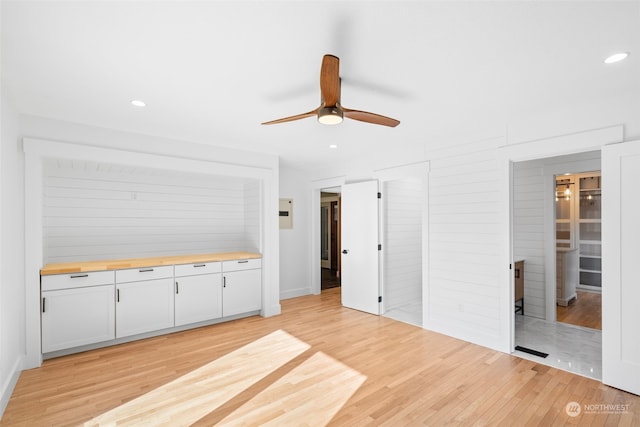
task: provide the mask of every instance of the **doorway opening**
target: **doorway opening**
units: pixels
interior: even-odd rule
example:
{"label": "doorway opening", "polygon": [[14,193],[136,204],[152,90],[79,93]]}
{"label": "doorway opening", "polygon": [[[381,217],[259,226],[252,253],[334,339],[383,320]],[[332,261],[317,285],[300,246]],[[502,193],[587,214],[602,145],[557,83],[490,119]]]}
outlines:
{"label": "doorway opening", "polygon": [[602,286],[601,202],[601,171],[594,172],[576,173],[568,172],[555,177],[555,198],[556,268],[556,321],[601,330],[602,326],[601,294]]}
{"label": "doorway opening", "polygon": [[320,218],[321,222],[320,227],[321,233],[320,240],[321,246],[320,250],[321,260],[321,290],[340,287],[341,257],[341,201],[339,188],[333,188],[321,191],[320,196]]}
{"label": "doorway opening", "polygon": [[[513,163],[512,184],[513,260],[523,262],[522,269],[516,269],[514,285],[523,284],[523,298],[514,302],[515,345],[549,355],[542,357],[516,351],[519,356],[575,373],[598,379],[602,377],[602,348],[600,296],[593,285],[602,282],[593,275],[599,272],[601,263],[600,238],[600,151],[582,153]],[[593,310],[593,304],[599,307]]]}

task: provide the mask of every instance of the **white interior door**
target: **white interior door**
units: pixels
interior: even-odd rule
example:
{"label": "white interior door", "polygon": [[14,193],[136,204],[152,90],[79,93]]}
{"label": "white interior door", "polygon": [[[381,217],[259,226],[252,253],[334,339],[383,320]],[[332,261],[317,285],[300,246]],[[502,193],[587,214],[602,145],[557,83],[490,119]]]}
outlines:
{"label": "white interior door", "polygon": [[342,218],[341,231],[342,235],[341,280],[342,304],[347,307],[378,315],[380,311],[380,304],[378,300],[380,295],[379,286],[378,251],[378,181],[367,181],[358,183],[342,185]]}
{"label": "white interior door", "polygon": [[640,199],[637,188],[640,181],[640,141],[635,141],[605,146],[602,151],[602,329],[603,383],[636,394],[640,394],[640,311],[637,306],[640,301],[640,288],[638,280],[638,244],[640,240]]}

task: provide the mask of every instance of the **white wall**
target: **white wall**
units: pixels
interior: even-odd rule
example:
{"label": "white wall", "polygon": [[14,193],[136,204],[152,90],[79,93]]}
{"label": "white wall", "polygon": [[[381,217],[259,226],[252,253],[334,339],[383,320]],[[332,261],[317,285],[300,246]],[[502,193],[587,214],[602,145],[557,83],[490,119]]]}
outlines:
{"label": "white wall", "polygon": [[545,310],[545,294],[544,217],[544,162],[540,160],[514,163],[513,180],[513,221],[514,259],[521,259],[525,260],[524,269],[524,313],[529,316],[545,319],[546,315]]}
{"label": "white wall", "polygon": [[499,347],[504,339],[501,314],[504,310],[501,294],[504,285],[500,276],[501,266],[506,263],[501,257],[500,240],[502,213],[504,202],[500,198],[500,166],[496,156],[496,149],[505,142],[502,137],[485,139],[432,151],[430,155],[431,172],[429,178],[429,291],[426,323],[424,327],[494,348]]}
{"label": "white wall", "polygon": [[259,180],[210,176],[148,168],[50,158],[44,164],[44,262],[47,263],[205,253],[243,251],[259,251],[260,215]]}
{"label": "white wall", "polygon": [[421,181],[416,179],[398,179],[382,182],[383,250],[383,266],[384,270],[383,279],[384,288],[383,295],[383,303],[385,312],[395,309],[418,305],[417,313],[421,314],[422,290],[422,195],[426,190],[423,186]]}
{"label": "white wall", "polygon": [[244,219],[243,241],[244,247],[236,249],[252,252],[258,252],[263,246],[262,241],[260,220],[261,218],[261,208],[262,203],[261,182],[258,180],[246,180],[243,186],[244,198],[244,202],[243,211]]}
{"label": "white wall", "polygon": [[[280,297],[284,299],[305,295],[312,293],[310,275],[310,228],[310,205],[307,174],[303,171],[281,166],[280,171],[280,198],[293,198],[293,229],[280,229]],[[320,263],[319,257],[316,263]]]}
{"label": "white wall", "polygon": [[0,93],[1,102],[0,133],[0,183],[1,187],[0,208],[0,386],[0,416],[4,411],[23,365],[25,350],[25,300],[24,285],[25,281],[24,270],[25,263],[24,256],[24,165],[22,151],[18,138],[18,116],[4,88]]}

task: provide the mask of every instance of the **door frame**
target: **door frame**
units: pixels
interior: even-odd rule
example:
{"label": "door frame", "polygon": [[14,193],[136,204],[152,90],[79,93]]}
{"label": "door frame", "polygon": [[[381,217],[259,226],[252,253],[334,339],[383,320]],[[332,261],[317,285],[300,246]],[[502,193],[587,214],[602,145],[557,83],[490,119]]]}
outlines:
{"label": "door frame", "polygon": [[[522,161],[533,160],[592,151],[599,151],[606,145],[624,142],[624,125],[617,125],[609,127],[584,131],[514,144],[508,144],[499,148],[497,154],[502,176],[500,189],[501,199],[505,202],[502,208],[501,257],[503,261],[503,269],[500,276],[504,285],[501,290],[502,311],[500,315],[501,324],[509,325],[508,332],[502,336],[500,351],[511,354],[515,348],[515,313],[513,309],[514,283],[511,267],[514,261],[513,246],[513,163]],[[545,224],[545,247],[550,244],[555,245],[553,233],[549,233],[553,224]],[[553,182],[549,179],[544,182],[547,188],[545,202],[551,205],[551,199],[554,189]],[[545,207],[545,222],[551,222],[549,212],[553,207]],[[551,256],[549,251],[545,251],[545,265]],[[547,312],[549,305],[549,293],[545,291],[547,304]],[[547,276],[556,273],[545,267]]]}
{"label": "door frame", "polygon": [[[340,271],[340,214],[340,192],[336,192],[337,188],[325,188],[321,190],[321,196],[320,207],[328,207],[327,228],[327,232],[328,236],[327,240],[329,247],[328,249],[329,255],[327,260],[321,260],[322,268],[326,268],[333,269],[333,265],[337,263],[337,268],[334,270]],[[332,229],[336,226],[334,203],[338,206],[337,231],[336,240],[332,239]],[[331,193],[333,196],[323,198],[322,193]],[[338,245],[337,250],[334,252],[332,248],[334,243]],[[325,262],[329,266],[325,267]]]}
{"label": "door frame", "polygon": [[321,293],[321,265],[319,261],[321,259],[320,246],[321,224],[320,212],[321,200],[321,194],[322,190],[332,188],[341,188],[346,181],[346,176],[340,176],[331,178],[315,180],[311,182],[310,213],[311,218],[310,225],[310,234],[309,239],[311,246],[309,253],[310,257],[309,281],[312,294],[317,295]]}
{"label": "door frame", "polygon": [[[321,242],[326,236],[327,244],[327,258],[326,260],[322,258],[322,250],[321,253],[321,268],[330,268],[332,259],[331,246],[331,208],[331,202],[321,201],[320,205],[321,207],[321,213],[323,208],[327,207],[327,216],[324,220],[322,217],[322,212],[320,216],[321,218]],[[323,222],[325,226],[324,234],[322,231]]]}

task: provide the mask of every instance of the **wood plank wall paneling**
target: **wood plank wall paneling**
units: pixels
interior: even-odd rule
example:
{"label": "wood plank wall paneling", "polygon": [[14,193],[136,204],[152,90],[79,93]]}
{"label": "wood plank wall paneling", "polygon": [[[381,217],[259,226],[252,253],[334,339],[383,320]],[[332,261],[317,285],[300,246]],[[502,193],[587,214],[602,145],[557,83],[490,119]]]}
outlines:
{"label": "wood plank wall paneling", "polygon": [[384,306],[386,311],[415,304],[421,301],[422,295],[422,195],[425,190],[420,181],[409,178],[383,182],[382,195],[384,226],[384,249]]}
{"label": "wood plank wall paneling", "polygon": [[428,313],[430,322],[466,332],[468,336],[482,335],[493,337],[500,335],[500,305],[498,240],[500,235],[500,165],[495,155],[497,148],[501,142],[498,138],[450,148],[433,152],[430,160],[431,170],[429,177],[429,248],[430,288]]}
{"label": "wood plank wall paneling", "polygon": [[529,316],[545,319],[545,272],[544,237],[544,161],[514,162],[513,171],[513,231],[514,253],[515,259],[525,259],[524,275],[525,279],[524,302],[524,312]]}
{"label": "wood plank wall paneling", "polygon": [[64,160],[51,160],[45,163],[44,181],[44,241],[45,263],[212,252],[259,250],[259,183],[242,179],[196,175],[158,170]]}

